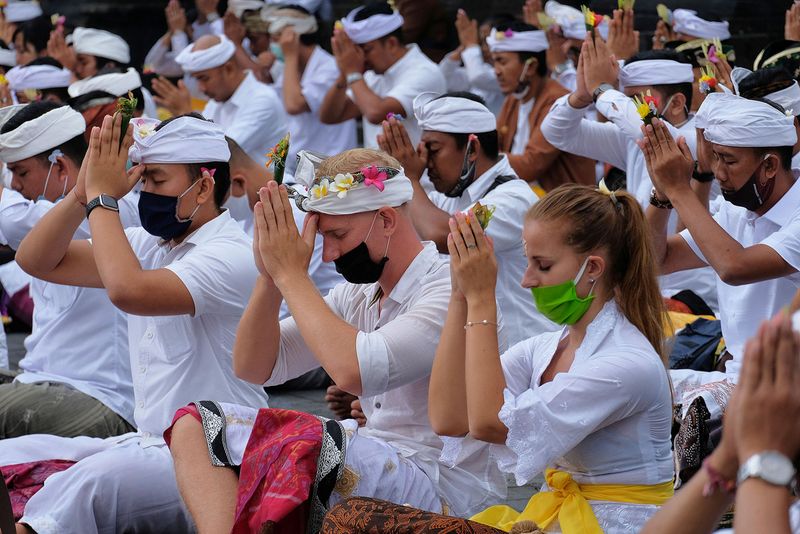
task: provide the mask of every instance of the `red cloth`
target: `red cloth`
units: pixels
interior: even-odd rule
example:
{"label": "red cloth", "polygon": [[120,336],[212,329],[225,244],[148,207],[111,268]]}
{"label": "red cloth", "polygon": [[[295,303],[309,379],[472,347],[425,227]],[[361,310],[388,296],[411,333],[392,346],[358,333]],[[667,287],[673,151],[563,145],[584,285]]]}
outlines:
{"label": "red cloth", "polygon": [[171,436],[172,428],[177,421],[179,419],[185,415],[189,415],[193,417],[202,424],[202,419],[198,409],[194,404],[190,404],[177,410],[169,427],[164,432],[163,437],[168,447],[171,446]]}
{"label": "red cloth", "polygon": [[276,409],[260,409],[244,454],[239,480],[236,515],[232,534],[248,534],[252,532],[262,532],[262,528],[268,524],[272,527],[271,534],[295,534],[305,532],[309,511],[309,497],[313,488],[322,441],[322,423],[317,417],[300,412]]}
{"label": "red cloth", "polygon": [[23,515],[25,506],[32,496],[42,488],[46,479],[52,475],[67,469],[77,462],[66,460],[47,460],[42,461],[8,465],[0,468],[6,485],[8,489],[15,521],[19,520]]}

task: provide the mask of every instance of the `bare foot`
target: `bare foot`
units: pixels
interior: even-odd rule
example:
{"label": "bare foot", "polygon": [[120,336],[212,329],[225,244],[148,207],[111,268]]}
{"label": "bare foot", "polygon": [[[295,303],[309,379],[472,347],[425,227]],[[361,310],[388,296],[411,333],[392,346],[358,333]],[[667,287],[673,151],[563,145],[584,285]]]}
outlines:
{"label": "bare foot", "polygon": [[334,384],[328,387],[325,398],[329,408],[335,415],[337,419],[341,420],[351,418],[352,403],[357,400],[357,397],[348,393],[343,391]]}
{"label": "bare foot", "polygon": [[361,403],[360,399],[356,398],[356,399],[352,401],[351,406],[350,416],[357,421],[360,427],[365,426],[367,420],[365,415],[362,410]]}

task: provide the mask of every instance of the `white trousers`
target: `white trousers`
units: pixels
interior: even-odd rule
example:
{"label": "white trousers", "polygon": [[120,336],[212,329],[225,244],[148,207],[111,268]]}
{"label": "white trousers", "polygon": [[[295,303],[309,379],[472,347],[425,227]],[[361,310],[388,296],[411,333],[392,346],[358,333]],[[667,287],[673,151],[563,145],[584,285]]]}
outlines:
{"label": "white trousers", "polygon": [[76,460],[75,465],[48,478],[43,488],[30,499],[20,522],[27,524],[39,534],[73,533],[98,534],[168,532],[177,534],[194,531],[190,516],[182,503],[176,483],[171,454],[162,439],[142,439],[139,434],[133,433],[106,439],[92,438],[63,438],[54,436],[34,435],[0,441],[0,464],[10,464],[54,458]]}

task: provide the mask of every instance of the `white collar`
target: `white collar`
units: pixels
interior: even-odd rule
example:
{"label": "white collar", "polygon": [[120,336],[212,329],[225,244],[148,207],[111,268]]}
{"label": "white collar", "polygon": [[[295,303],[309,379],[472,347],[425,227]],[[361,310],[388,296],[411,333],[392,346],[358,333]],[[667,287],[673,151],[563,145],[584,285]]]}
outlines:
{"label": "white collar", "polygon": [[[399,304],[403,304],[419,290],[421,278],[430,271],[431,267],[435,266],[439,257],[438,251],[434,243],[426,240],[423,244],[423,248],[411,262],[387,298]],[[364,292],[371,300],[380,288],[379,283],[376,282],[365,287]]]}
{"label": "white collar", "polygon": [[470,202],[474,203],[482,198],[497,176],[506,175],[518,176],[511,166],[506,155],[502,154],[497,162],[469,185],[465,191],[465,195],[467,195]]}
{"label": "white collar", "polygon": [[222,104],[232,103],[238,107],[244,107],[248,104],[247,100],[254,83],[259,83],[251,71],[247,70],[244,78],[236,89],[231,97],[226,102],[218,102]]}
{"label": "white collar", "polygon": [[421,53],[417,44],[406,45],[407,52],[384,72],[383,76],[391,75],[401,69],[404,62],[409,62],[412,58],[416,59],[419,54]]}
{"label": "white collar", "polygon": [[[800,180],[795,176],[795,181],[791,188],[785,193],[771,209],[762,216],[782,228],[789,224],[793,217],[800,209]],[[794,175],[797,175],[797,170]]]}

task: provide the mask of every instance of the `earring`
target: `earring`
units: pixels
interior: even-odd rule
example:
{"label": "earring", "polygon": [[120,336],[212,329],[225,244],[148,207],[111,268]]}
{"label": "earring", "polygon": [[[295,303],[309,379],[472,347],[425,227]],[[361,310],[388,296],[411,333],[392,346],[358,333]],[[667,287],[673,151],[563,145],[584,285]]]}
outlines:
{"label": "earring", "polygon": [[595,283],[595,280],[593,279],[589,279],[589,282],[593,284]]}

